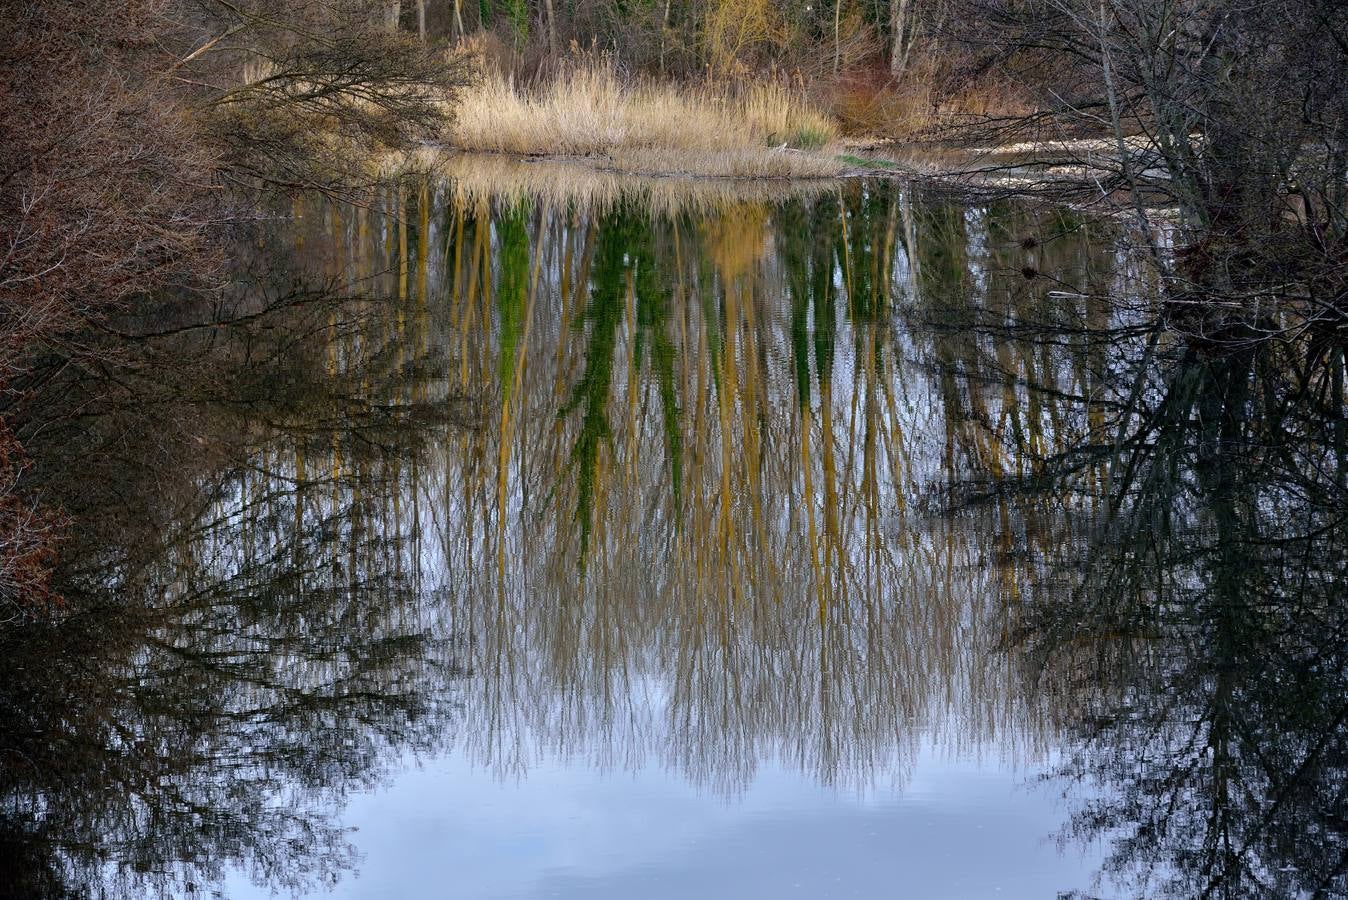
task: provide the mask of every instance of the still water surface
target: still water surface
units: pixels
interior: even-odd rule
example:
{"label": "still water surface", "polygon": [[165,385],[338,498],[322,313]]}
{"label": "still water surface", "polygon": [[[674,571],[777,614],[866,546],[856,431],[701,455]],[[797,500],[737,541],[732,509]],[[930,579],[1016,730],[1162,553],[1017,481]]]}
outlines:
{"label": "still water surface", "polygon": [[1315,336],[1218,352],[1175,337],[1122,230],[1060,209],[933,198],[895,182],[822,186],[782,197],[728,184],[678,191],[663,182],[564,189],[531,173],[506,189],[452,178],[411,178],[369,210],[301,199],[285,218],[239,241],[236,290],[203,310],[172,308],[128,327],[107,362],[58,373],[25,430],[38,470],[79,522],[63,560],[68,619],[10,642],[0,709],[9,721],[0,850],[37,894],[91,888],[95,896],[325,893],[340,897],[892,897],[1342,896],[1348,851],[1343,507],[1348,483],[1342,347]]}

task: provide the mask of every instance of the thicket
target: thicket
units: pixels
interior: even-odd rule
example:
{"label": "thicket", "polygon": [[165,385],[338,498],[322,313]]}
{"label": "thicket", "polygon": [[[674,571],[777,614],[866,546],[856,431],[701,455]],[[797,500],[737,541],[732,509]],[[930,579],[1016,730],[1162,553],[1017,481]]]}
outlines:
{"label": "thicket", "polygon": [[[984,144],[1055,142],[1058,159],[1090,174],[1082,200],[1131,217],[1143,239],[1143,249],[1163,280],[1170,323],[1202,348],[1223,348],[1294,335],[1313,335],[1322,351],[1342,361],[1348,324],[1348,7],[1337,0],[1185,0],[970,0],[961,39],[991,60],[1036,61],[1025,84],[1036,92],[1036,113],[989,119],[975,133]],[[1156,208],[1172,211],[1167,217],[1150,214]]]}
{"label": "thicket", "polygon": [[[389,25],[384,4],[352,0],[205,0],[108,0],[33,0],[7,6],[0,42],[0,361],[0,415],[10,409],[54,371],[98,362],[85,336],[123,310],[165,294],[207,296],[216,286],[218,233],[249,216],[260,190],[351,192],[370,178],[362,167],[370,148],[408,146],[443,129],[448,113],[442,101],[462,79],[458,62]],[[25,495],[22,475],[27,462],[6,418],[0,429],[0,622],[55,603],[48,578],[62,523],[61,510],[44,509]]]}

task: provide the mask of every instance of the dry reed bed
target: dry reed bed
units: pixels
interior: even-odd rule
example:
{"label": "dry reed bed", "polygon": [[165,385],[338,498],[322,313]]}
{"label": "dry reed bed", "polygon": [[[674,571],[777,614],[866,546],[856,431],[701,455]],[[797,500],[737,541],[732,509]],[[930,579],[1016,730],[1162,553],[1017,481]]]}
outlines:
{"label": "dry reed bed", "polygon": [[831,119],[779,84],[769,82],[738,86],[680,86],[656,82],[624,83],[610,68],[574,68],[535,90],[525,90],[500,75],[488,74],[454,99],[454,119],[446,142],[457,149],[531,156],[593,157],[601,166],[624,172],[700,176],[825,178],[840,175],[846,167],[825,151],[837,134]]}

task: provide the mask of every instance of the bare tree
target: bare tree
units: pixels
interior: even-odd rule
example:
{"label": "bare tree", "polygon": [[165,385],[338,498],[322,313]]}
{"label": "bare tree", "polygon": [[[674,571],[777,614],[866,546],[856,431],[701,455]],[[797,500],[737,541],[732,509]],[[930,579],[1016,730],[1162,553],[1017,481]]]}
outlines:
{"label": "bare tree", "polygon": [[[1256,0],[1240,4],[1209,0],[1172,3],[1161,0],[971,0],[960,17],[960,36],[979,51],[980,65],[1008,65],[1018,58],[1029,88],[1039,91],[1040,113],[981,123],[983,139],[1052,139],[1050,158],[1085,169],[1099,201],[1124,204],[1151,235],[1152,258],[1162,270],[1178,325],[1212,337],[1238,317],[1247,325],[1273,308],[1294,312],[1294,328],[1314,321],[1332,329],[1348,314],[1348,205],[1348,9],[1333,0]],[[1153,229],[1150,207],[1171,206],[1178,213],[1173,224]],[[1255,338],[1259,329],[1283,328],[1264,321],[1241,339]]]}
{"label": "bare tree", "polygon": [[[395,14],[400,6],[376,0],[272,0],[88,4],[73,0],[37,0],[14,7],[0,36],[0,188],[0,415],[26,388],[20,380],[36,357],[57,352],[76,357],[89,348],[79,332],[98,327],[108,314],[148,300],[167,288],[210,290],[216,270],[210,232],[255,202],[242,188],[343,191],[368,177],[362,160],[381,147],[408,147],[436,133],[445,121],[445,104],[459,78],[456,66],[412,37],[381,26],[379,13]],[[45,599],[36,572],[54,537],[53,519],[24,498],[22,454],[0,425],[0,594]]]}

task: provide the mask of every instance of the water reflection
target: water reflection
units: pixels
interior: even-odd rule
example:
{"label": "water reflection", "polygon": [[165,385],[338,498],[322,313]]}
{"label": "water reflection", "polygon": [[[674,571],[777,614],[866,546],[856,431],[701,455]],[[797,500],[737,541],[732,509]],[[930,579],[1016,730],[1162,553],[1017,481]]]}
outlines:
{"label": "water reflection", "polygon": [[[925,351],[894,317],[938,271],[943,239],[904,244],[920,228],[901,191],[875,190],[764,204],[731,204],[712,216],[656,217],[624,205],[597,214],[519,203],[432,206],[430,301],[455,329],[461,388],[487,385],[483,428],[465,434],[418,488],[426,499],[444,497],[442,535],[449,566],[461,575],[450,600],[471,641],[474,671],[491,674],[469,689],[470,719],[485,724],[466,737],[486,762],[505,771],[520,771],[544,747],[564,746],[615,766],[656,759],[726,793],[741,790],[763,758],[787,759],[826,782],[858,786],[901,778],[915,740],[942,726],[950,743],[971,745],[999,733],[1031,750],[1042,743],[1046,720],[1037,700],[1018,691],[1006,660],[992,651],[1011,624],[1000,594],[1007,575],[989,567],[983,533],[1011,540],[1004,514],[944,520],[925,498],[949,477],[956,448],[982,433],[939,402],[938,385],[906,358]],[[1068,237],[1057,246],[1070,265],[1085,266],[1087,241]],[[631,704],[634,684],[661,692],[662,704]]]}
{"label": "water reflection", "polygon": [[[26,435],[38,455],[38,479],[80,524],[68,543],[61,587],[69,613],[59,622],[6,631],[0,658],[0,894],[7,896],[132,896],[205,891],[232,866],[245,866],[261,881],[295,891],[334,879],[352,863],[353,850],[333,814],[347,792],[372,784],[404,748],[427,750],[443,743],[458,714],[463,655],[424,575],[412,564],[416,536],[400,530],[401,459],[415,459],[455,414],[447,399],[400,402],[408,363],[373,339],[371,310],[324,293],[253,296],[220,327],[155,316],[136,327],[161,333],[129,344],[118,341],[89,363],[63,365],[27,419]],[[347,355],[352,378],[325,364],[325,357],[360,338],[365,348]],[[334,335],[337,314],[348,324],[366,321],[358,332]]]}
{"label": "water reflection", "polygon": [[[25,430],[46,486],[83,522],[66,556],[69,620],[13,638],[2,683],[5,838],[30,884],[205,882],[240,862],[279,888],[335,877],[351,852],[332,821],[342,795],[377,778],[397,754],[455,745],[496,774],[521,775],[550,755],[584,758],[599,772],[663,765],[715,796],[737,796],[766,764],[847,789],[902,786],[923,748],[1065,761],[1057,775],[1091,786],[1064,836],[1112,840],[1111,875],[1125,893],[1270,897],[1344,890],[1343,532],[1345,438],[1342,349],[1336,331],[1222,353],[1178,339],[1118,229],[1063,212],[994,203],[970,209],[892,184],[855,184],[777,200],[707,191],[688,204],[608,187],[535,194],[428,177],[392,185],[374,210],[296,203],[296,218],[240,257],[242,270],[269,271],[268,290],[245,289],[230,328],[152,319],[158,332],[79,372],[63,367]],[[282,259],[323,291],[281,286]]]}
{"label": "water reflection", "polygon": [[1092,496],[1107,512],[1084,528],[1062,529],[1063,552],[1041,570],[1019,639],[1030,649],[1031,673],[1078,705],[1070,727],[1072,755],[1061,774],[1102,784],[1108,789],[1074,816],[1069,831],[1076,836],[1116,835],[1108,869],[1138,894],[1149,896],[1258,897],[1342,896],[1348,889],[1348,827],[1344,762],[1348,757],[1348,696],[1345,692],[1345,562],[1346,461],[1343,350],[1323,334],[1212,352],[1156,334],[1148,352],[1118,371],[1114,392],[1103,392],[1099,425],[1117,438],[1042,461],[1055,495]]}

